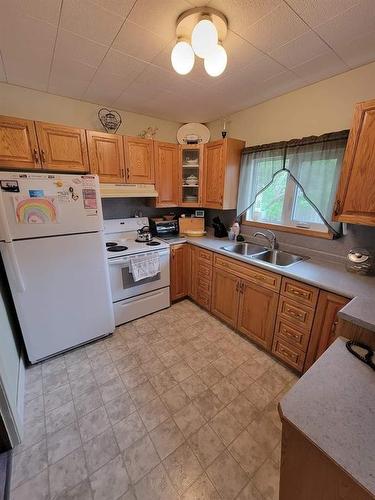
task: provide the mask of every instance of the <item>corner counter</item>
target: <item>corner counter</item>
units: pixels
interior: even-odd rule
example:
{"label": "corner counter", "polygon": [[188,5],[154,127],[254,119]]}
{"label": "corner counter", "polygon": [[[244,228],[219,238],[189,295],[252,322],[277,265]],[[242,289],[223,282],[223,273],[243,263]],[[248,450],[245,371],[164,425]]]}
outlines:
{"label": "corner counter", "polygon": [[339,338],[331,346],[302,377],[280,402],[279,410],[283,425],[280,500],[308,500],[312,499],[331,500],[361,500],[375,498],[375,371],[350,354],[345,345],[345,339]]}

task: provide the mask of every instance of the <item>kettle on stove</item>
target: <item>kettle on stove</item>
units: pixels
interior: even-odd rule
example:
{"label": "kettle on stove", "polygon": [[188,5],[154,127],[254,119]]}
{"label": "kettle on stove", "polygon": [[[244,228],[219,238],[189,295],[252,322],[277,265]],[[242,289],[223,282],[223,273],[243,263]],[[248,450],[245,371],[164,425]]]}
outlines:
{"label": "kettle on stove", "polygon": [[137,234],[136,241],[139,242],[148,242],[152,240],[152,234],[151,234],[149,226],[143,226],[143,227],[137,230]]}

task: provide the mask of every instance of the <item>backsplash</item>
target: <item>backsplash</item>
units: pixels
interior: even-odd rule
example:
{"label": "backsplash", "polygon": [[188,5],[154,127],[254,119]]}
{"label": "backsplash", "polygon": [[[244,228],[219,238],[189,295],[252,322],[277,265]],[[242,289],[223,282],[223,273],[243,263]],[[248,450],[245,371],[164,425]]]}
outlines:
{"label": "backsplash", "polygon": [[[175,207],[169,208],[156,208],[151,205],[152,201],[146,198],[114,198],[110,199],[103,199],[102,202],[104,220],[105,219],[124,218],[133,217],[139,210],[143,216],[150,217],[166,215],[172,213],[176,215],[177,217],[184,213],[188,215],[193,214],[196,209]],[[230,227],[236,215],[236,210],[225,210],[204,209],[205,215],[206,225],[211,227],[212,220],[215,216],[219,216],[226,226]]]}

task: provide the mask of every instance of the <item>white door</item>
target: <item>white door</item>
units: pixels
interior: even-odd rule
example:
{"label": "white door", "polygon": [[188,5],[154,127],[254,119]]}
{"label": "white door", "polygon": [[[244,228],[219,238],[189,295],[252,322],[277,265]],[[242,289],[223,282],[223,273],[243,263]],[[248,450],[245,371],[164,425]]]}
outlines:
{"label": "white door", "polygon": [[[114,318],[110,292],[107,262],[104,253],[104,244],[101,232],[75,235],[17,241],[13,243],[0,243],[0,247],[11,288],[29,359],[34,362],[100,336],[108,334],[114,330]],[[18,271],[14,268],[18,262]]]}
{"label": "white door", "polygon": [[102,211],[98,180],[97,176],[82,175],[0,172],[0,240],[8,241],[17,239],[36,238],[45,236],[70,234],[103,230]]}

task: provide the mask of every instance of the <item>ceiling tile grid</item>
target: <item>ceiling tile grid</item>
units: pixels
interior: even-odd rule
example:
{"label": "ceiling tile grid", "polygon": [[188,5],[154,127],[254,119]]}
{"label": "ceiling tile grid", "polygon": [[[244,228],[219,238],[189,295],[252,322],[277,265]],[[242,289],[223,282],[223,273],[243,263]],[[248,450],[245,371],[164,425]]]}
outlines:
{"label": "ceiling tile grid", "polygon": [[[340,73],[375,60],[375,15],[374,0],[112,0],[0,0],[0,80],[15,84],[104,105],[179,121],[209,121],[290,91]],[[228,64],[225,72],[218,78],[209,77],[203,67],[203,61],[198,58],[190,75],[181,76],[173,71],[170,62],[170,54],[175,42],[175,26],[177,17],[190,7],[208,5],[222,11],[228,18],[228,35],[223,44],[228,52]]]}

